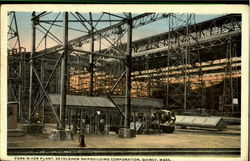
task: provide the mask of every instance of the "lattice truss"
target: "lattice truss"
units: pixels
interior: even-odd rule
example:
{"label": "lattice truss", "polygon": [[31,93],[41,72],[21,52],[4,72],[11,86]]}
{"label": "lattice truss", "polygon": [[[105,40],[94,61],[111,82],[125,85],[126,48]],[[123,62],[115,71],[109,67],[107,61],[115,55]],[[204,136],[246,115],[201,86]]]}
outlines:
{"label": "lattice truss", "polygon": [[[66,93],[71,94],[108,95],[109,96],[113,94],[120,95],[124,95],[124,81],[126,61],[126,54],[128,47],[125,45],[128,38],[128,31],[127,26],[129,21],[133,22],[133,29],[166,17],[167,14],[146,13],[134,15],[128,20],[128,13],[114,14],[104,12],[100,14],[86,13],[82,14],[77,12],[70,12],[67,21],[68,34],[67,35],[70,39],[67,46],[68,55],[67,66],[67,72]],[[34,116],[35,112],[45,99],[48,101],[56,118],[60,125],[60,119],[50,98],[48,93],[60,93],[62,88],[60,79],[62,72],[62,60],[65,50],[62,37],[65,39],[62,28],[64,24],[61,13],[42,12],[32,14],[33,29],[32,36],[33,47],[29,58],[31,70],[30,77],[29,116],[29,120]]]}
{"label": "lattice truss", "polygon": [[[161,20],[166,21],[166,28],[167,32],[149,37],[133,41],[132,46],[132,61],[131,74],[132,96],[137,97],[154,97],[163,98],[167,106],[172,107],[180,107],[185,109],[206,107],[206,93],[205,88],[216,84],[221,79],[225,79],[223,98],[225,99],[224,103],[229,103],[236,95],[234,78],[240,77],[240,57],[241,15],[228,15],[202,23],[196,23],[196,19],[194,14],[150,13],[143,13],[141,14],[132,14],[131,20],[133,30],[142,26]],[[69,12],[68,20],[68,35],[69,39],[68,43],[67,78],[67,86],[66,91],[68,94],[101,95],[119,95],[121,96],[125,94],[125,75],[126,57],[128,37],[128,13],[112,14],[114,13],[89,13]],[[32,74],[30,74],[30,92],[29,105],[29,119],[33,116],[35,112],[46,98],[53,110],[58,122],[60,121],[49,97],[49,93],[60,93],[61,64],[64,49],[63,40],[63,18],[62,13],[44,12],[39,13],[33,13],[32,19],[33,25],[33,39],[34,45],[28,61],[30,61]],[[12,21],[10,20],[9,40],[15,38],[16,30],[12,25]]]}
{"label": "lattice truss", "polygon": [[[89,93],[90,80],[89,82],[91,66],[89,62],[90,60],[89,54],[85,53],[89,51],[95,52],[97,56],[93,56],[94,80],[93,88],[95,95],[100,94],[105,94],[105,91],[109,92],[119,79],[120,82],[124,74],[124,65],[122,57],[126,51],[126,22],[125,24],[126,14],[118,14],[104,13],[91,15],[93,13],[85,14],[81,14],[77,12],[75,13],[70,13],[70,18],[69,23],[79,23],[78,29],[69,27],[70,34],[77,31],[77,36],[81,34],[85,36],[75,38],[69,42],[71,46],[71,57],[69,62],[71,79],[70,84],[71,87],[69,92],[85,94]],[[51,53],[56,53],[62,49],[61,41],[58,36],[50,31],[52,27],[59,27],[63,26],[58,24],[63,22],[57,19],[61,16],[59,12],[56,16],[54,20],[45,20],[49,13],[42,13],[39,17],[38,24],[36,25],[36,29],[44,34],[45,34],[38,44],[36,48],[46,48],[38,53],[46,52]],[[146,13],[144,14],[133,16],[133,28],[136,28],[158,20],[167,16],[167,14]],[[117,88],[112,90],[116,94],[123,94],[124,83],[119,83]],[[49,38],[59,45],[53,47],[47,48],[46,44]],[[94,44],[90,42],[94,40]],[[108,58],[104,56],[108,54]],[[57,91],[52,91],[50,92],[54,93]],[[93,36],[90,35],[94,32]],[[103,56],[97,55],[102,54]],[[44,45],[42,47],[43,41]],[[47,25],[47,28],[44,26]]]}
{"label": "lattice truss", "polygon": [[20,51],[20,41],[17,26],[17,24],[15,12],[9,12],[8,14],[9,22],[10,22],[8,26],[8,32],[7,34],[9,43],[8,50],[8,62],[10,67],[8,73],[8,86],[10,91],[8,94],[8,99],[17,101],[20,99],[15,91],[18,91],[20,87],[19,85],[20,79],[20,64],[18,60],[20,57],[19,53]]}
{"label": "lattice truss", "polygon": [[8,15],[8,20],[9,22],[8,27],[7,38],[8,44],[7,48],[8,60],[8,101],[15,101],[21,103],[21,100],[26,96],[23,94],[23,90],[25,81],[23,80],[24,64],[24,57],[25,49],[21,45],[18,28],[17,17],[15,12],[9,12]]}
{"label": "lattice truss", "polygon": [[[163,97],[166,97],[166,106],[175,108],[179,107],[188,108],[205,108],[207,100],[206,88],[217,84],[224,80],[223,94],[221,94],[228,104],[232,104],[233,98],[238,98],[239,93],[236,80],[240,77],[240,72],[241,52],[240,48],[241,28],[241,15],[232,15],[223,17],[202,23],[195,23],[195,15],[185,14],[172,14],[166,19],[170,31],[163,34],[153,36],[137,41],[133,42],[133,46],[134,56],[136,63],[132,63],[139,68],[132,75],[138,87],[147,87],[148,91],[147,96],[158,96],[153,91],[158,92],[158,95],[163,93]],[[137,90],[137,94],[144,95]],[[224,107],[223,111],[229,111]],[[143,68],[143,63],[146,63]]]}

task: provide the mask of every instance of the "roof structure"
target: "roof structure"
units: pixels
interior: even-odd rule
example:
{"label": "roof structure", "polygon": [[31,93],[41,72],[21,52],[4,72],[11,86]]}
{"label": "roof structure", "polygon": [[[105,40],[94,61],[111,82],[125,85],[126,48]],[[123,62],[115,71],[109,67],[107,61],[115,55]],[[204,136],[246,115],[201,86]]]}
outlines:
{"label": "roof structure", "polygon": [[[148,107],[155,108],[159,108],[163,106],[163,100],[159,99],[151,98],[135,97],[137,98],[131,98],[131,106],[134,107],[142,107],[146,108]],[[120,106],[124,106],[125,104],[124,97],[115,97],[113,98],[116,103]]]}
{"label": "roof structure", "polygon": [[[96,107],[111,108],[115,108],[115,106],[111,101],[104,97],[92,97],[88,96],[72,95],[67,95],[66,105],[68,106],[83,107]],[[53,105],[58,106],[60,105],[60,94],[51,94],[49,95],[51,99]]]}
{"label": "roof structure", "polygon": [[[66,102],[67,106],[74,107],[91,107],[110,108],[115,108],[115,106],[108,98],[104,97],[94,97],[79,95],[67,95],[67,100]],[[163,106],[163,102],[161,99],[149,98],[131,98],[131,106],[136,107],[143,107],[147,108],[148,107],[155,108],[159,108]],[[59,106],[60,104],[60,94],[51,94],[49,95],[53,105],[55,106]],[[113,99],[116,103],[117,105],[122,106],[125,104],[124,97],[114,97]],[[46,105],[48,105],[47,102]]]}

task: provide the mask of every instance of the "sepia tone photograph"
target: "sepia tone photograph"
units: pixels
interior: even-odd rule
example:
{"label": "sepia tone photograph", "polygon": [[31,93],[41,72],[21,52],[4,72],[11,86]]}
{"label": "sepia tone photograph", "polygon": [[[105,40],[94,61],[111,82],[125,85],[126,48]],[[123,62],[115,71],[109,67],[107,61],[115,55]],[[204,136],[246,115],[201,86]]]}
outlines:
{"label": "sepia tone photograph", "polygon": [[[53,10],[39,7],[28,9],[28,5],[20,10],[5,7],[5,30],[0,33],[6,36],[5,43],[7,47],[2,47],[1,62],[5,62],[5,80],[1,79],[1,108],[5,107],[1,123],[1,139],[6,141],[5,151],[7,156],[15,160],[107,160],[170,161],[177,157],[191,158],[200,157],[204,158],[209,157],[227,159],[242,159],[242,151],[245,155],[242,139],[246,133],[247,122],[241,122],[246,119],[248,101],[243,103],[242,95],[248,85],[242,78],[245,72],[242,58],[247,58],[247,51],[242,48],[242,33],[246,26],[243,20],[243,11],[217,12],[210,7],[210,12],[194,12],[190,10],[176,11],[165,9],[151,11],[130,9],[118,9],[107,11],[107,7],[99,11],[86,7],[82,9],[73,9]],[[6,92],[4,97],[3,86]],[[245,63],[246,70],[249,65]]]}

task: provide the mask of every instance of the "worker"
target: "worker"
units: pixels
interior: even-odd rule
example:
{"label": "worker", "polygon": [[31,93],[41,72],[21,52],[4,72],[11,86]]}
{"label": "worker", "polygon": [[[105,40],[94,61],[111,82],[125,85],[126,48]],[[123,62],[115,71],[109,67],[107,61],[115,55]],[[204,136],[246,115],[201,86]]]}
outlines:
{"label": "worker", "polygon": [[86,124],[84,123],[86,123],[85,120],[86,119],[82,119],[80,124],[79,139],[80,147],[86,147],[84,135],[85,127]]}
{"label": "worker", "polygon": [[77,118],[74,114],[72,118],[73,126],[73,131],[76,135],[77,131]]}
{"label": "worker", "polygon": [[105,126],[105,122],[104,118],[101,118],[100,121],[99,130],[101,134],[104,134]]}

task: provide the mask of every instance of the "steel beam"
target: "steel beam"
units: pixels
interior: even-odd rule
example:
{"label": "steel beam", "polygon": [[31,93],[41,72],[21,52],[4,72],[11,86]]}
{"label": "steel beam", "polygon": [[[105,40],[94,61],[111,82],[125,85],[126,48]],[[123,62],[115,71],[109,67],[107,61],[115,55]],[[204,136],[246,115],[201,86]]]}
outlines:
{"label": "steel beam", "polygon": [[[89,57],[89,71],[90,69],[89,73],[90,71],[89,80],[89,96],[93,96],[93,92],[94,84],[93,80],[94,76],[93,78],[94,71],[93,54],[90,54]],[[93,52],[94,52],[94,36],[91,36],[91,37],[90,42],[90,51]],[[92,34],[94,31],[93,23],[94,22],[90,21],[91,28],[90,33],[90,35],[92,35]],[[90,11],[89,16],[90,16],[90,20],[92,20],[92,14]]]}
{"label": "steel beam", "polygon": [[[32,79],[33,75],[33,69],[32,65],[33,61],[32,57],[35,52],[36,40],[36,29],[35,24],[36,26],[35,20],[32,20],[32,36],[31,41],[32,41],[31,43],[32,47],[31,45],[30,61],[30,75],[29,82],[30,80],[29,85],[29,122],[31,118],[32,102],[32,91],[33,77]],[[34,11],[32,14],[33,19],[35,16],[36,18],[36,14]]]}
{"label": "steel beam", "polygon": [[[94,32],[92,35],[88,34],[69,41],[69,45],[71,46],[75,44],[90,38],[94,35],[99,35],[105,32],[109,32],[110,30],[115,28],[126,24],[126,23],[127,22],[123,21],[122,22],[115,24],[105,28],[99,30]],[[155,14],[153,13],[144,13],[142,14],[141,14],[132,18],[132,21],[137,22],[138,22],[138,20],[142,19],[142,22],[143,20],[147,21],[151,22],[151,21],[156,20],[160,18],[164,18],[167,16],[163,14],[161,15],[157,15],[156,17],[152,17],[152,18],[153,19],[149,20],[145,17],[147,17]],[[47,49],[49,50],[47,51],[55,50],[59,47],[61,46],[59,45],[55,46]],[[145,23],[144,22],[139,23],[141,24]],[[134,26],[135,29],[138,26]]]}
{"label": "steel beam", "polygon": [[124,126],[125,128],[129,128],[130,126],[131,107],[131,73],[132,55],[132,18],[131,13],[128,13],[127,22],[127,43],[126,60],[126,86],[125,103],[125,117]]}
{"label": "steel beam", "polygon": [[[54,73],[55,73],[58,66],[63,56],[62,54],[57,61],[48,79],[46,82],[45,87],[44,85],[45,90],[46,90],[49,84],[49,83],[54,75]],[[31,118],[38,107],[39,107],[43,100],[45,96],[45,94],[43,93],[41,93],[41,96],[37,102],[36,104],[35,102],[35,105],[31,114]]]}
{"label": "steel beam", "polygon": [[187,69],[188,61],[189,47],[190,43],[189,42],[189,20],[191,17],[189,19],[189,14],[187,14],[186,25],[186,43],[185,50],[183,58],[184,60],[184,65],[185,63],[184,68],[185,66],[184,73],[184,93],[183,106],[185,112],[187,108],[187,90],[188,82]]}
{"label": "steel beam", "polygon": [[[122,116],[124,119],[125,117],[125,115],[122,111],[122,110],[117,104],[114,100],[109,94],[105,87],[102,83],[102,82],[97,80],[104,90],[108,99],[113,103],[119,112]],[[98,77],[94,74],[97,79]]]}
{"label": "steel beam", "polygon": [[32,62],[31,64],[33,68],[33,71],[35,75],[37,78],[39,84],[47,99],[49,104],[51,107],[55,115],[57,121],[59,125],[59,127],[62,127],[61,122],[59,119],[57,114],[56,113],[55,109],[51,100],[48,94],[45,89],[41,80],[39,77],[39,75],[36,69],[33,64]]}
{"label": "steel beam", "polygon": [[117,86],[125,75],[126,73],[126,71],[124,71],[120,77],[118,79],[114,85],[109,92],[109,94],[112,94],[114,90],[115,90]]}
{"label": "steel beam", "polygon": [[[44,73],[45,75],[44,70],[44,59],[41,59],[41,68],[40,66],[41,74],[40,72],[41,75],[40,76],[42,84],[44,85]],[[45,118],[45,103],[43,98],[42,107],[43,111],[42,114],[42,126],[44,126]]]}
{"label": "steel beam", "polygon": [[170,76],[170,64],[171,48],[171,34],[170,34],[172,31],[173,30],[172,23],[173,18],[172,17],[172,13],[169,17],[168,24],[169,29],[168,33],[167,37],[168,35],[168,40],[167,38],[168,44],[167,59],[167,75],[166,90],[166,106],[169,107],[169,95],[170,91],[169,93]]}
{"label": "steel beam", "polygon": [[65,119],[66,103],[67,85],[67,67],[68,49],[68,12],[64,12],[63,15],[63,41],[64,51],[61,64],[61,89],[60,94],[61,92],[60,107],[60,113],[59,115],[61,123],[61,126],[59,126],[60,131],[65,129]]}
{"label": "steel beam", "polygon": [[56,53],[65,49],[63,48],[50,52],[46,52],[45,50],[45,52],[38,55],[34,56],[31,58],[29,59],[34,59],[46,56],[52,54]]}
{"label": "steel beam", "polygon": [[17,37],[18,49],[18,51],[21,55],[21,47],[19,35],[17,23],[16,16],[15,12],[13,12],[14,15],[13,16],[16,29],[16,33],[15,33]]}
{"label": "steel beam", "polygon": [[23,61],[24,63],[23,59],[23,55],[20,49],[19,55],[20,53],[20,58],[21,58],[19,62],[19,75],[21,78],[20,77],[19,88],[19,117],[22,121],[23,119],[23,99],[24,87],[24,83],[23,79],[22,79],[24,75],[23,72],[24,74],[23,69]]}
{"label": "steel beam", "polygon": [[84,53],[89,54],[95,55],[103,57],[112,58],[121,60],[125,60],[125,58],[123,57],[118,56],[106,55],[103,53],[96,52],[84,51],[86,50],[73,49],[73,51]]}
{"label": "steel beam", "polygon": [[[121,22],[124,20],[69,20],[68,22],[74,23],[75,21],[75,23],[78,22],[89,22],[87,23],[96,22]],[[61,20],[55,20],[57,21],[49,20],[41,20],[38,22],[45,23],[55,22],[58,23],[63,21]]]}

